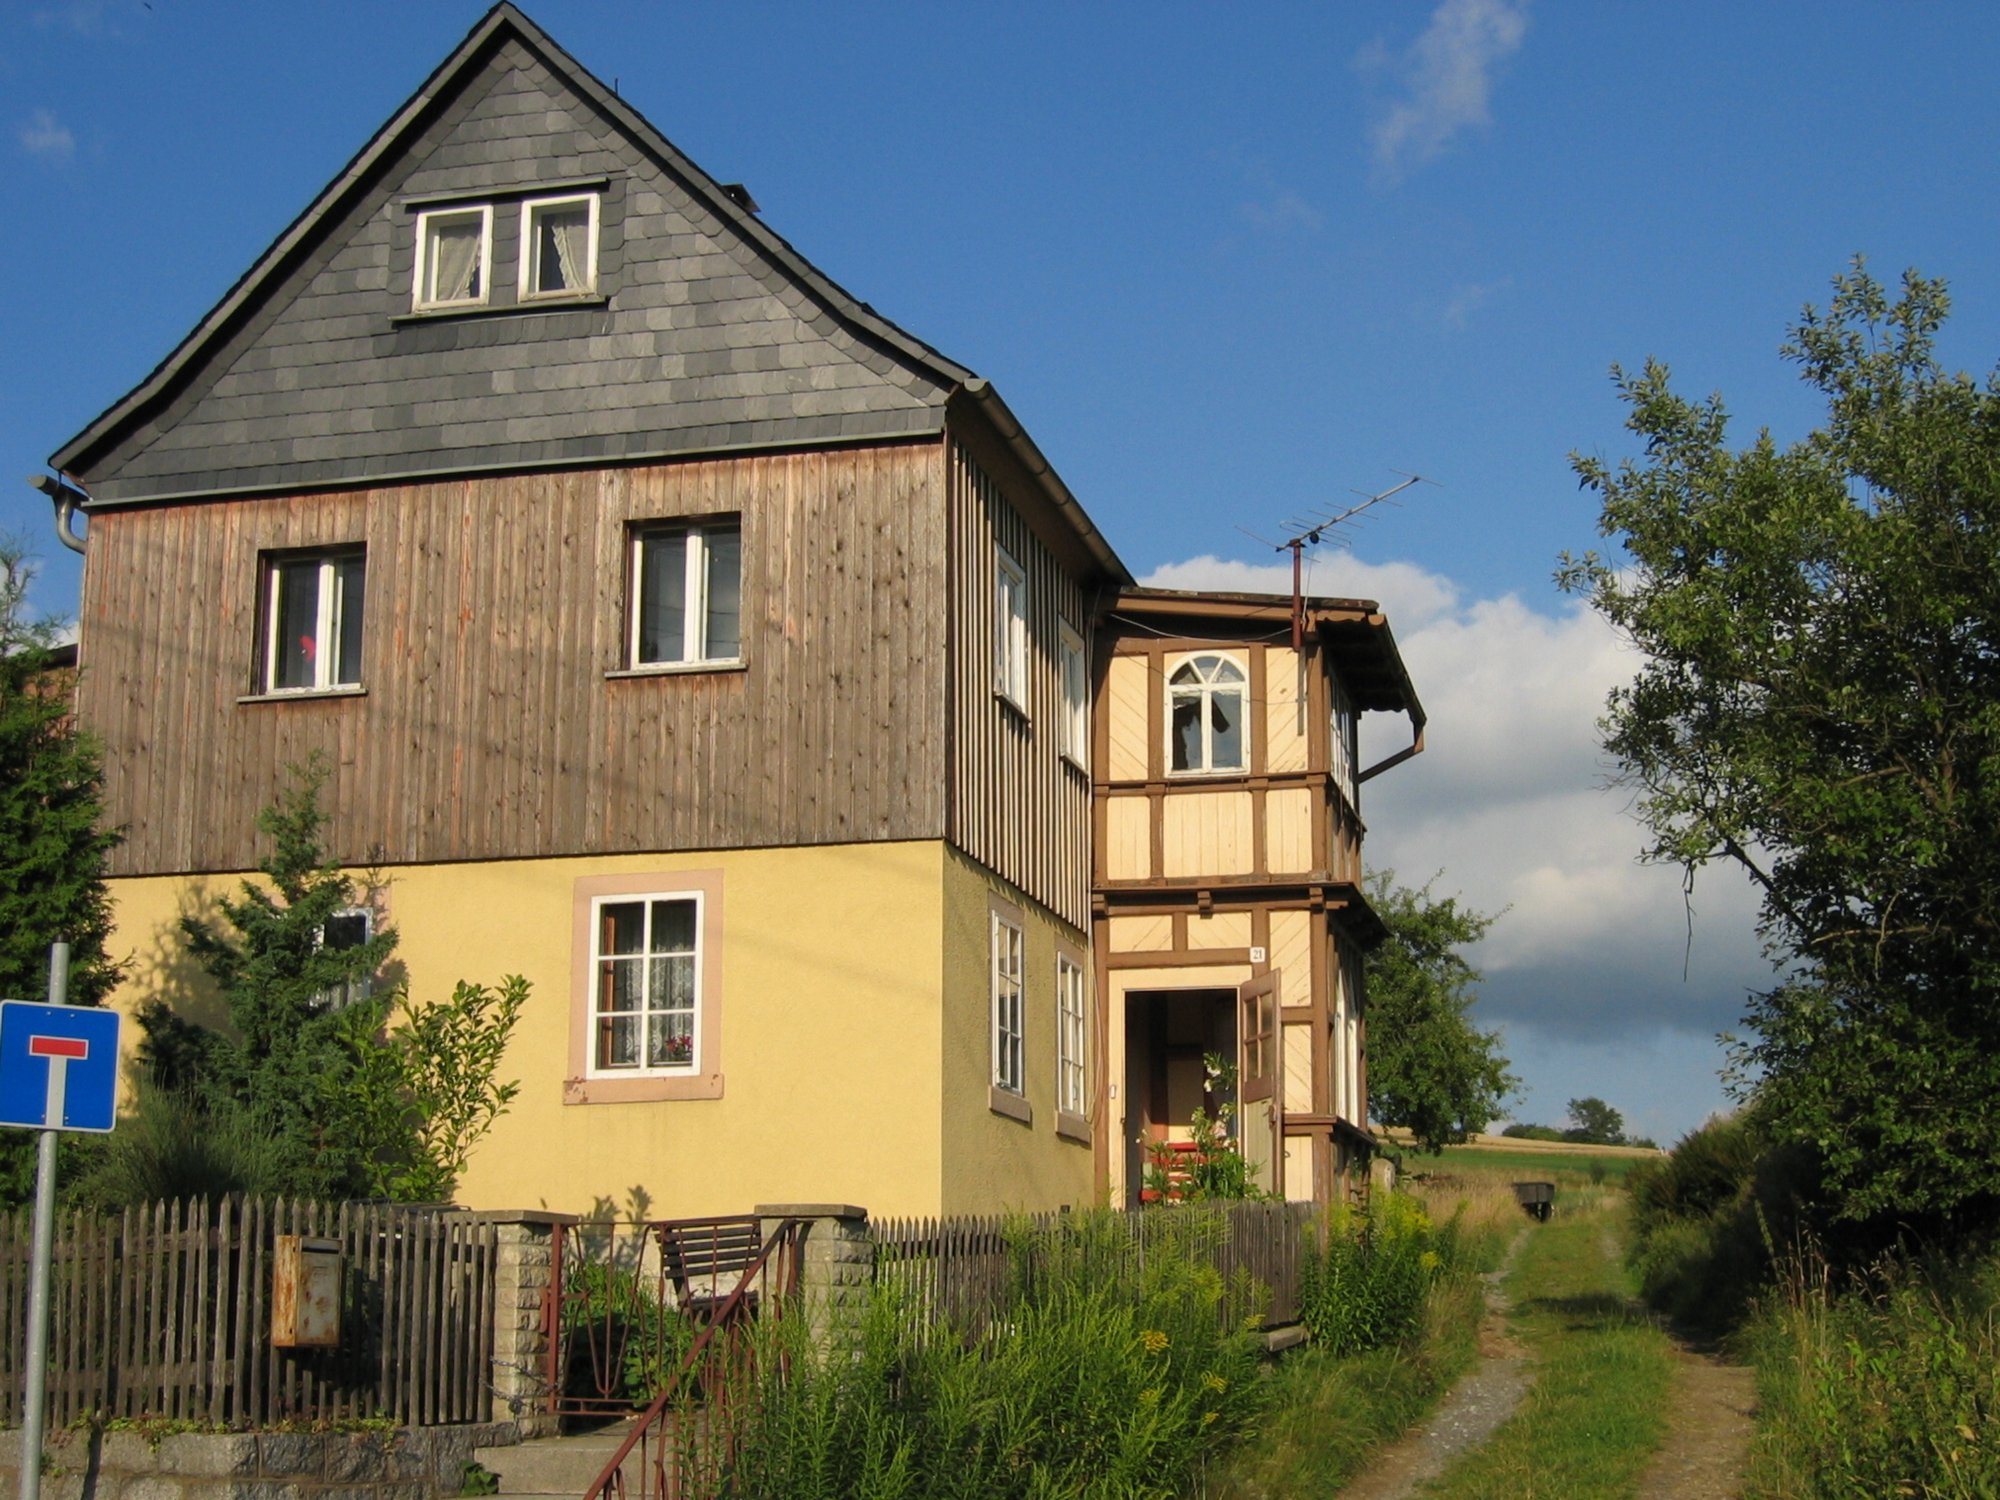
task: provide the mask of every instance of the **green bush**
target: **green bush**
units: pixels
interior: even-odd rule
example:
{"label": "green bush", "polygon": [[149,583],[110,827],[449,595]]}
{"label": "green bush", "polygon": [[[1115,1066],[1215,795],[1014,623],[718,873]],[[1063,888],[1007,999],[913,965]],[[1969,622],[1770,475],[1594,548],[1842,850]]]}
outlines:
{"label": "green bush", "polygon": [[802,1318],[762,1326],[756,1363],[763,1385],[719,1491],[729,1497],[936,1497],[940,1500],[988,1500],[1024,1496],[1058,1500],[1130,1500],[1179,1494],[1206,1459],[1243,1434],[1261,1405],[1260,1342],[1250,1326],[1223,1326],[1224,1280],[1198,1257],[1174,1253],[1173,1228],[1149,1241],[1144,1262],[1110,1254],[1110,1237],[1080,1216],[1066,1255],[1022,1254],[1035,1272],[1005,1316],[978,1338],[933,1322],[903,1291],[878,1285],[859,1313],[859,1351],[834,1357],[811,1347]]}
{"label": "green bush", "polygon": [[[1760,1292],[1773,1282],[1775,1256],[1815,1237],[1824,1227],[1814,1206],[1819,1200],[1816,1164],[1810,1153],[1794,1145],[1773,1145],[1756,1106],[1734,1116],[1712,1121],[1683,1138],[1667,1158],[1638,1163],[1627,1177],[1634,1227],[1628,1258],[1646,1302],[1690,1332],[1718,1337],[1740,1326]],[[1888,1243],[1849,1226],[1843,1237],[1851,1252],[1848,1265],[1860,1264]]]}
{"label": "green bush", "polygon": [[1336,1356],[1407,1344],[1420,1331],[1427,1292],[1456,1256],[1456,1223],[1435,1226],[1418,1203],[1403,1193],[1375,1194],[1364,1211],[1340,1204],[1329,1211],[1325,1247],[1308,1246],[1301,1276],[1301,1319],[1317,1343]]}

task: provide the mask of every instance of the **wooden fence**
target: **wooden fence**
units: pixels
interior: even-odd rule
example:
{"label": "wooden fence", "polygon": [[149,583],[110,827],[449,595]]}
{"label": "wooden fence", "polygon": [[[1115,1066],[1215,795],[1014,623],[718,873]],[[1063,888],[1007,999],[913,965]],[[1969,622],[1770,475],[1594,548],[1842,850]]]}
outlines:
{"label": "wooden fence", "polygon": [[1079,1273],[1091,1280],[1137,1278],[1150,1256],[1207,1262],[1222,1274],[1225,1290],[1223,1317],[1233,1323],[1256,1312],[1272,1327],[1297,1321],[1301,1253],[1318,1211],[1312,1203],[1239,1202],[1152,1208],[1130,1213],[880,1220],[874,1227],[877,1281],[900,1288],[925,1320],[976,1336],[1046,1277]]}
{"label": "wooden fence", "polygon": [[[400,1423],[439,1424],[489,1420],[496,1230],[472,1214],[393,1206],[227,1199],[156,1203],[115,1217],[65,1213],[57,1223],[52,1275],[48,1421],[55,1427],[92,1412],[114,1417],[158,1416],[241,1429],[277,1421],[388,1416]],[[271,1343],[274,1242],[283,1233],[337,1240],[344,1282],[341,1339],[333,1349],[280,1349]],[[0,1426],[20,1424],[31,1240],[30,1213],[0,1214]]]}

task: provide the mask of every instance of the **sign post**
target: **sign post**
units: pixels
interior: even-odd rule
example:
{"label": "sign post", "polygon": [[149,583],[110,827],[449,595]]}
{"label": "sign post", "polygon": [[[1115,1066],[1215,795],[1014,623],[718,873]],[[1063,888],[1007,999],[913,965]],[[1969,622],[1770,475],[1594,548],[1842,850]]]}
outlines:
{"label": "sign post", "polygon": [[19,1500],[38,1500],[46,1412],[47,1348],[59,1133],[66,1131],[108,1132],[114,1123],[120,1018],[116,1011],[66,1005],[70,946],[62,941],[52,945],[48,1003],[0,1000],[0,1125],[39,1131],[25,1366],[26,1381],[19,1477]]}

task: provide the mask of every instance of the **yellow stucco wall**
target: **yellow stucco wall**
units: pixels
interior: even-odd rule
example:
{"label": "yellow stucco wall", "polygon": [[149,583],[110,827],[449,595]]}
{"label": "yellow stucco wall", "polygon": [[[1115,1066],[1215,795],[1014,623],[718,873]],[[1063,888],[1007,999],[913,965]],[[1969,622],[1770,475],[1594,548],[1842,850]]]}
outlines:
{"label": "yellow stucco wall", "polygon": [[[1059,939],[1088,967],[1089,944],[1082,934],[1015,895],[1001,881],[953,850],[945,858],[943,971],[945,1020],[942,1036],[943,1150],[942,1212],[954,1214],[1083,1207],[1096,1201],[1091,1148],[1056,1134],[1056,968]],[[990,1106],[991,1048],[990,914],[995,896],[1021,907],[1024,942],[1024,1085],[1032,1119],[1024,1123],[995,1112]],[[1099,1059],[1091,1058],[1090,1078],[1102,1077]]]}
{"label": "yellow stucco wall", "polygon": [[[477,1150],[457,1196],[467,1206],[585,1210],[601,1195],[629,1208],[635,1189],[655,1217],[736,1212],[771,1201],[853,1201],[878,1214],[940,1213],[960,1191],[944,1155],[946,1109],[939,1057],[959,1058],[945,1043],[946,1008],[979,1051],[979,1108],[984,1111],[986,933],[967,939],[962,918],[978,871],[937,841],[405,867],[387,872],[387,910],[401,937],[394,961],[417,996],[447,995],[458,978],[490,983],[517,971],[533,983],[503,1074],[522,1079],[521,1094]],[[700,870],[721,872],[721,1098],[620,1103],[564,1103],[572,1009],[572,907],[579,877]],[[233,876],[115,880],[119,950],[132,956],[131,976],[115,1001],[126,1009],[157,993],[210,1022],[216,1013],[177,935],[178,918],[237,886]],[[1032,997],[1052,996],[1054,952],[1045,921],[1031,926]],[[1048,1019],[1032,1022],[1048,1050],[1029,1070],[1043,1091],[1053,1090],[1053,998]],[[980,984],[979,1014],[964,1026],[969,975]],[[996,1169],[1011,1159],[998,1147],[981,1158]],[[968,951],[947,964],[947,941]],[[1024,1201],[1032,1178],[1014,1174]]]}

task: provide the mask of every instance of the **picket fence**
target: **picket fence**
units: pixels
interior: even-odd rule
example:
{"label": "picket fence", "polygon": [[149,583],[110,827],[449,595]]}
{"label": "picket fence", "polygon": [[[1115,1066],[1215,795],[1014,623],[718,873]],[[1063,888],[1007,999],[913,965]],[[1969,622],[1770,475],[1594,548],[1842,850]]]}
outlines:
{"label": "picket fence", "polygon": [[1297,1321],[1302,1255],[1318,1211],[1311,1203],[1231,1202],[1152,1208],[1114,1216],[1051,1214],[1031,1216],[886,1219],[874,1224],[876,1281],[899,1288],[919,1325],[942,1325],[976,1338],[1043,1278],[1080,1268],[1088,1280],[1135,1277],[1149,1257],[1168,1256],[1209,1264],[1222,1275],[1225,1290],[1222,1317],[1232,1325],[1255,1313],[1272,1327]]}
{"label": "picket fence", "polygon": [[[111,1217],[71,1212],[58,1219],[53,1264],[47,1421],[57,1427],[89,1415],[165,1418],[238,1430],[278,1422],[388,1416],[410,1425],[489,1421],[496,1230],[473,1214],[385,1205],[228,1198],[155,1203]],[[288,1349],[271,1344],[272,1250],[281,1233],[338,1241],[343,1269],[344,1327],[337,1349]],[[0,1426],[21,1423],[32,1216],[23,1210],[0,1216]]]}

